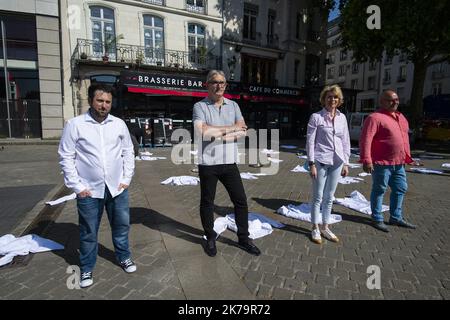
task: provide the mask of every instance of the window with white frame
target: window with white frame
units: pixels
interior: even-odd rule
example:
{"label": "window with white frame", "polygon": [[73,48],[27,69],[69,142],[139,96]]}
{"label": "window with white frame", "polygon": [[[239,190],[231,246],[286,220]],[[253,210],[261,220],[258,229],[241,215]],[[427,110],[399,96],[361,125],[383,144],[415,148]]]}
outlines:
{"label": "window with white frame", "polygon": [[401,82],[406,81],[407,74],[407,70],[405,65],[401,66],[399,68],[398,82]]}
{"label": "window with white frame", "polygon": [[351,89],[358,89],[358,79],[352,79],[351,82]]}
{"label": "window with white frame", "polygon": [[116,49],[115,43],[112,43],[112,45],[104,45],[110,43],[116,37],[115,30],[114,14],[114,10],[109,8],[98,6],[91,6],[90,11],[92,30],[92,38],[94,42],[93,49],[94,55],[100,56],[104,54],[105,55],[114,56]]}
{"label": "window with white frame", "polygon": [[188,42],[189,62],[195,63],[204,64],[206,59],[205,54],[206,54],[205,39],[205,27],[201,25],[197,24],[190,23],[188,26]]}
{"label": "window with white frame", "polygon": [[164,59],[164,22],[162,18],[156,16],[148,15],[144,15],[144,38],[145,54],[145,58],[149,60],[149,62],[162,62]]}

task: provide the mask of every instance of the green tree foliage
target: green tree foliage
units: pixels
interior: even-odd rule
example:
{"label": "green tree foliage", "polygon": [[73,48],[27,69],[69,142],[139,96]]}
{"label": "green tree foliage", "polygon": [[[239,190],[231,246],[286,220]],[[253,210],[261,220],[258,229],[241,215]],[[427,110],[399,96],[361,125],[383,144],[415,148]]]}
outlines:
{"label": "green tree foliage", "polygon": [[[348,50],[352,50],[354,59],[359,62],[380,60],[385,49],[388,55],[403,52],[414,65],[414,75],[413,88],[411,96],[411,120],[415,126],[423,113],[422,98],[427,66],[447,60],[450,61],[450,1],[445,0],[341,0],[340,7],[342,20],[340,26],[342,33],[343,46]],[[368,30],[366,23],[370,15],[366,11],[370,5],[378,5],[381,10],[381,29]]]}

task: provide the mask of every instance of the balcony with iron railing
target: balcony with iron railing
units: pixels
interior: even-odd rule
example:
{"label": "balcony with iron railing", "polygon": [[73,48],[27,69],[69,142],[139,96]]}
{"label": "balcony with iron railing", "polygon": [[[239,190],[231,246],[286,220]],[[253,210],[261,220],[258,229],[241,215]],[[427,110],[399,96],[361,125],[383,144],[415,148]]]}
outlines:
{"label": "balcony with iron railing", "polygon": [[111,48],[105,53],[101,42],[97,42],[92,40],[82,39],[78,39],[77,44],[72,56],[72,60],[81,63],[84,61],[89,62],[102,61],[105,63],[116,63],[135,64],[145,66],[150,66],[167,67],[196,70],[216,69],[220,67],[221,57],[210,53],[204,54],[201,50],[189,52],[183,51],[163,49],[158,49],[142,46],[123,44],[116,44],[116,46]]}
{"label": "balcony with iron railing", "polygon": [[137,0],[144,3],[152,4],[156,5],[165,6],[165,1],[163,0]]}
{"label": "balcony with iron railing", "polygon": [[206,14],[206,10],[205,5],[201,6],[200,6],[193,4],[188,4],[186,1],[186,11],[187,11],[200,14]]}
{"label": "balcony with iron railing", "polygon": [[267,34],[267,47],[276,49],[277,48],[279,47],[279,38],[277,34]]}
{"label": "balcony with iron railing", "polygon": [[[261,33],[259,32],[257,32],[252,35],[253,34],[249,34],[248,37],[243,37],[242,42],[246,44],[257,46],[261,46],[262,42],[261,39]],[[244,32],[241,34],[245,34]]]}

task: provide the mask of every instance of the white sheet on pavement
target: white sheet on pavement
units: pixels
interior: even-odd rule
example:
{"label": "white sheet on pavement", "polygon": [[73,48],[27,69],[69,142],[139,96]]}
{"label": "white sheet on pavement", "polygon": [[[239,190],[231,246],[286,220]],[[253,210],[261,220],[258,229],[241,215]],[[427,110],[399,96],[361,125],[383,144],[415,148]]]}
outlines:
{"label": "white sheet on pavement", "polygon": [[353,177],[349,176],[345,177],[340,176],[338,182],[338,183],[343,184],[359,183],[360,182],[365,180],[361,178]]}
{"label": "white sheet on pavement", "polygon": [[0,259],[0,266],[6,265],[12,261],[15,256],[22,255],[20,256],[27,255],[30,253],[35,253],[48,251],[53,250],[60,250],[65,248],[58,243],[48,239],[43,238],[39,236],[33,234],[27,235],[17,238],[14,235],[8,234],[0,237],[0,255],[4,255]]}
{"label": "white sheet on pavement", "polygon": [[409,170],[413,172],[417,172],[425,174],[443,174],[444,172],[440,170],[436,170],[424,168],[410,168]]}
{"label": "white sheet on pavement", "polygon": [[168,158],[165,157],[157,157],[145,156],[141,156],[141,160],[148,161],[163,160]]}
{"label": "white sheet on pavement", "polygon": [[371,176],[371,174],[370,173],[362,172],[363,173],[359,173],[358,176],[360,177]]}
{"label": "white sheet on pavement", "polygon": [[304,173],[308,173],[310,172],[303,167],[305,166],[298,165],[293,169],[292,168],[291,172],[299,172]]}
{"label": "white sheet on pavement", "polygon": [[348,164],[349,168],[355,169],[356,168],[360,168],[363,166],[360,164],[354,163],[350,163]]}
{"label": "white sheet on pavement", "polygon": [[[284,216],[304,221],[311,222],[311,205],[308,203],[304,203],[299,205],[288,204],[290,205],[280,207],[276,212]],[[342,221],[342,216],[335,214],[331,214],[331,219],[330,224],[336,223]],[[319,221],[322,221],[322,219],[319,215]]]}
{"label": "white sheet on pavement", "polygon": [[[275,220],[268,218],[262,214],[250,212],[248,218],[249,230],[249,239],[257,239],[272,233],[273,231],[272,227],[277,228],[283,228],[285,225]],[[237,233],[237,226],[235,221],[235,217],[234,213],[227,215],[224,217],[217,218],[214,222],[214,230],[218,236],[226,230],[227,228]]]}
{"label": "white sheet on pavement", "polygon": [[73,194],[67,195],[55,200],[46,202],[45,204],[49,204],[47,205],[53,206],[64,202],[67,201],[71,200],[76,199],[76,193],[74,192]]}
{"label": "white sheet on pavement", "polygon": [[242,179],[251,180],[256,180],[259,178],[257,177],[251,173],[247,172],[244,173],[240,173],[240,175]]}
{"label": "white sheet on pavement", "polygon": [[271,149],[263,149],[261,152],[261,153],[266,154],[277,154],[281,153],[279,151],[275,151]]}
{"label": "white sheet on pavement", "polygon": [[187,185],[198,185],[199,181],[200,181],[198,177],[188,176],[173,176],[161,182],[161,184],[168,185],[174,185],[178,186]]}
{"label": "white sheet on pavement", "polygon": [[[341,205],[359,212],[366,214],[371,215],[370,201],[367,200],[361,193],[356,190],[350,194],[350,197],[340,198],[336,198],[334,199],[334,203]],[[382,205],[382,212],[389,210],[389,206],[385,205]]]}

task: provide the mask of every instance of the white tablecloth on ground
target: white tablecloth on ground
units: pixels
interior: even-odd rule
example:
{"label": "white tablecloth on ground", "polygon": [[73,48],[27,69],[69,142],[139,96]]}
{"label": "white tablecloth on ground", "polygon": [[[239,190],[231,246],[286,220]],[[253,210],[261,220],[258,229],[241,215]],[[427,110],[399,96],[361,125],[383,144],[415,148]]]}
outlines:
{"label": "white tablecloth on ground", "polygon": [[14,235],[8,234],[0,237],[0,255],[4,255],[0,259],[0,266],[6,265],[12,261],[15,256],[19,256],[27,255],[30,253],[35,253],[48,251],[53,250],[60,250],[65,248],[58,243],[48,239],[43,238],[39,236],[33,234],[27,235],[17,238]]}

